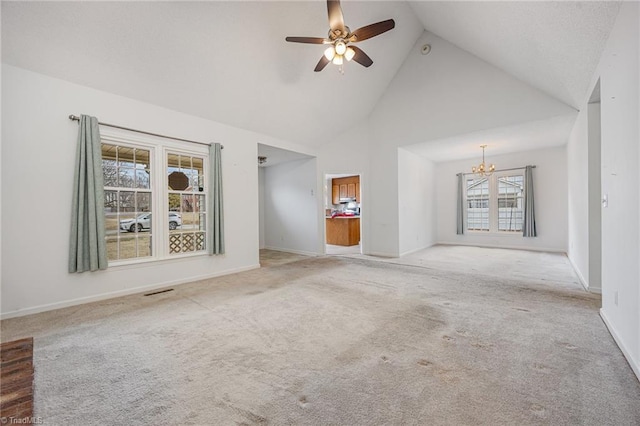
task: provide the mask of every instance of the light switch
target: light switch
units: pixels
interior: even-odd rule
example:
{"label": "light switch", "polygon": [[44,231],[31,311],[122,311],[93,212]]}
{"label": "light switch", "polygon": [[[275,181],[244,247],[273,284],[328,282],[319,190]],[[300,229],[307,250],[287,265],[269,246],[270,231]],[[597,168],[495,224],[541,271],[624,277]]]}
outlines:
{"label": "light switch", "polygon": [[608,194],[604,194],[602,200],[602,206],[603,208],[607,208],[608,206]]}

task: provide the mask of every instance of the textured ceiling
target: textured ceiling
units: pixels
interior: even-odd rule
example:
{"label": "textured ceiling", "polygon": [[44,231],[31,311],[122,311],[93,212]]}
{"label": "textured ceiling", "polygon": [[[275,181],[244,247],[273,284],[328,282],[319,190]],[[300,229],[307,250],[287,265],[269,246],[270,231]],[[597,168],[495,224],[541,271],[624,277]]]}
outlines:
{"label": "textured ceiling", "polygon": [[314,146],[327,141],[369,116],[425,28],[490,63],[575,108],[584,100],[594,69],[619,8],[618,2],[465,2],[343,1],[344,20],[352,29],[389,18],[396,19],[396,29],[360,44],[375,62],[368,70],[352,62],[341,76],[332,64],[319,74],[312,71],[322,54],[323,46],[285,43],[285,36],[325,36],[328,24],[325,0],[310,1],[261,2],[2,2],[2,62],[65,80],[298,143]]}
{"label": "textured ceiling", "polygon": [[591,2],[558,1],[554,2],[539,1],[465,2],[423,2],[409,2],[425,29],[496,66],[573,107],[578,108],[585,100],[590,82],[620,7],[620,1]]}
{"label": "textured ceiling", "polygon": [[312,71],[324,51],[324,46],[288,43],[284,40],[287,35],[326,37],[328,29],[326,1],[300,2],[2,2],[2,48],[3,62],[91,87],[294,142],[312,145],[326,141],[369,114],[424,29],[406,2],[343,2],[345,23],[353,29],[390,18],[397,22],[394,30],[358,44],[375,62],[369,69],[349,62],[342,76],[332,64],[319,74]]}

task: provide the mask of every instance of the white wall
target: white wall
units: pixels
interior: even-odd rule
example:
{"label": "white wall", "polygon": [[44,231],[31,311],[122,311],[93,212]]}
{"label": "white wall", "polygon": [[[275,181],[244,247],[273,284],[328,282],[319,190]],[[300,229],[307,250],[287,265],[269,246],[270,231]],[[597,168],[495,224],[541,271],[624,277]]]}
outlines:
{"label": "white wall", "polygon": [[589,267],[587,287],[590,291],[600,292],[601,290],[601,185],[601,103],[589,103],[587,107],[588,125],[588,208],[589,236],[588,250],[589,248]]}
{"label": "white wall", "polygon": [[[575,113],[574,109],[492,65],[433,34],[425,32],[418,40],[372,113],[371,120],[374,130],[373,134],[381,141],[399,146],[422,142],[494,128],[507,126]],[[433,46],[429,55],[421,55],[420,50],[426,42]]]}
{"label": "white wall", "polygon": [[265,248],[304,254],[318,254],[318,230],[319,202],[324,203],[322,197],[317,190],[318,185],[317,174],[317,162],[315,158],[296,161],[291,161],[264,168]]}
{"label": "white wall", "polygon": [[398,152],[398,185],[399,247],[400,255],[404,255],[433,245],[436,240],[436,176],[434,163],[425,158],[400,148]]}
{"label": "white wall", "polygon": [[258,200],[259,210],[259,248],[261,249],[265,248],[266,243],[265,240],[265,200],[264,196],[265,192],[265,171],[263,167],[258,167],[258,192],[259,196]]}
{"label": "white wall", "polygon": [[[287,147],[290,143],[85,87],[13,67],[4,65],[2,75],[2,272],[2,301],[1,310],[3,317],[25,314],[148,289],[258,267],[258,186],[250,183],[258,181],[256,162],[258,141]],[[224,256],[205,256],[117,267],[93,273],[71,274],[67,272],[72,183],[78,125],[67,118],[69,114],[91,114],[104,121],[189,139],[224,143],[223,164],[226,252]]]}
{"label": "white wall", "polygon": [[553,148],[488,157],[487,161],[496,164],[497,170],[536,164],[534,171],[534,185],[536,224],[538,236],[534,238],[525,238],[518,234],[514,235],[501,233],[495,234],[466,233],[462,235],[456,235],[456,219],[457,173],[467,173],[475,163],[469,160],[441,163],[436,164],[437,186],[437,207],[438,243],[457,244],[564,252],[567,252],[567,191],[566,146]]}
{"label": "white wall", "polygon": [[567,255],[585,287],[589,287],[589,175],[588,120],[587,108],[585,107],[579,113],[569,138],[567,146],[568,199],[568,242]]}
{"label": "white wall", "polygon": [[[608,207],[602,209],[602,305],[601,314],[614,337],[636,373],[640,377],[640,213],[640,149],[640,130],[639,126],[640,110],[639,58],[640,54],[640,5],[636,2],[625,2],[622,6],[593,79],[592,88],[600,78],[601,96],[601,131],[602,193],[608,195],[609,201]],[[583,110],[589,100],[585,99]]]}

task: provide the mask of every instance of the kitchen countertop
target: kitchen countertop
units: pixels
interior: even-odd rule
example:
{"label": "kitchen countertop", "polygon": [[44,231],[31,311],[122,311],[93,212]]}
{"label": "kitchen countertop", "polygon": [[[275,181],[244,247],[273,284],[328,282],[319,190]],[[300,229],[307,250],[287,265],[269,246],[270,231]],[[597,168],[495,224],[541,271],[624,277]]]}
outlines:
{"label": "kitchen countertop", "polygon": [[333,217],[329,216],[325,216],[326,219],[353,219],[358,218],[359,220],[360,216],[359,215],[355,215],[353,216],[335,216]]}

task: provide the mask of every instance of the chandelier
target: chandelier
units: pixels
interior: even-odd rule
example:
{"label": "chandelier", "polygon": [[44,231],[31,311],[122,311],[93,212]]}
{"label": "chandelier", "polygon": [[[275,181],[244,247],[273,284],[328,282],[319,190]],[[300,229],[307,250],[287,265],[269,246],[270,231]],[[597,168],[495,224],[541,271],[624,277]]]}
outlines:
{"label": "chandelier", "polygon": [[481,147],[483,152],[482,157],[482,162],[479,166],[475,167],[477,166],[472,167],[472,173],[478,174],[480,176],[490,176],[495,170],[495,166],[494,164],[490,164],[487,169],[485,165],[485,148],[488,146],[486,145],[487,144],[479,146]]}

